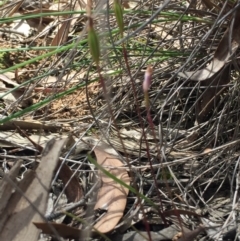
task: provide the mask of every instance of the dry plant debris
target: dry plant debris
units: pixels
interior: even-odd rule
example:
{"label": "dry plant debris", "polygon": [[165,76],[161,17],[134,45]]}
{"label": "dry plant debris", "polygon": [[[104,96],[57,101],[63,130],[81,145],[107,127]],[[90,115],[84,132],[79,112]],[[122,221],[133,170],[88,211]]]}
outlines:
{"label": "dry plant debris", "polygon": [[196,115],[199,124],[206,115],[207,115],[219,98],[225,88],[230,81],[230,70],[227,65],[228,65],[230,59],[238,49],[240,42],[240,31],[239,27],[240,15],[240,9],[238,8],[232,19],[232,23],[228,28],[219,44],[215,53],[213,59],[206,68],[195,71],[181,73],[178,73],[179,76],[195,81],[204,81],[203,85],[208,87],[201,96],[198,101],[196,105]]}
{"label": "dry plant debris", "polygon": [[[110,177],[100,171],[99,174],[102,182],[102,186],[98,192],[97,201],[94,208],[95,210],[100,209],[104,209],[108,211],[93,227],[102,233],[106,233],[114,229],[117,224],[122,217],[126,206],[127,201],[127,197],[129,190],[125,187],[118,183]],[[128,185],[130,184],[130,179],[126,170],[119,168],[123,166],[123,164],[120,160],[112,155],[110,155],[98,147],[94,147],[94,152],[96,156],[98,164],[100,165],[110,173]]]}
{"label": "dry plant debris", "polygon": [[[238,24],[240,20],[240,9],[237,9],[228,28],[225,33],[217,48],[212,61],[210,62],[206,68],[195,71],[190,72],[178,73],[179,76],[192,80],[197,81],[205,81],[210,78],[217,73],[227,64],[229,60],[237,50],[239,46],[240,42],[240,33],[239,24]],[[233,27],[231,27],[231,22],[232,24]]]}
{"label": "dry plant debris", "polygon": [[194,230],[189,232],[185,232],[177,234],[172,240],[175,241],[191,241],[195,239],[200,233],[204,231],[205,228],[202,226],[199,227]]}
{"label": "dry plant debris", "polygon": [[[239,4],[232,1],[199,0],[195,1],[123,1],[124,11],[107,11],[114,6],[120,7],[119,1],[110,1],[108,6],[102,1],[7,1],[1,2],[0,41],[1,46],[0,57],[0,112],[2,120],[9,120],[0,126],[1,170],[0,211],[2,216],[0,238],[4,240],[20,240],[27,232],[29,239],[36,240],[39,232],[33,225],[57,239],[66,238],[71,239],[86,238],[99,240],[104,233],[113,240],[133,241],[142,240],[171,240],[178,231],[185,234],[177,240],[189,241],[199,238],[198,234],[203,230],[201,240],[226,240],[231,229],[234,237],[238,234],[235,225],[238,219],[239,151],[240,134],[239,129]],[[142,88],[143,75],[148,65],[153,66],[152,85],[148,92],[153,126],[148,123]],[[50,151],[54,165],[43,167],[44,157],[43,147],[54,137],[69,137],[73,138],[58,156],[63,142],[58,140],[58,148]],[[100,40],[95,63],[91,59],[87,38],[88,26],[93,27]],[[128,188],[118,183],[89,162],[87,152],[93,149],[97,162],[110,173],[127,184]],[[44,199],[38,207],[35,183],[40,180],[36,175],[42,177],[47,189],[41,190]],[[51,199],[54,204],[49,213],[45,213],[47,200]],[[35,212],[26,200],[25,195],[36,207]],[[101,141],[109,144],[106,149],[102,147]],[[41,176],[43,170],[47,172],[46,179]],[[136,194],[143,195],[148,199],[140,199]],[[212,222],[203,223],[203,216]],[[89,25],[87,15],[94,22]],[[67,203],[61,206],[61,201],[65,198]],[[18,188],[23,189],[21,194],[17,193]],[[128,192],[132,187],[136,192]],[[52,181],[51,192],[47,199]],[[7,230],[16,230],[16,234]],[[216,232],[209,232],[211,227]],[[153,201],[151,206],[147,200]]]}
{"label": "dry plant debris", "polygon": [[62,224],[54,223],[40,223],[34,222],[35,226],[43,231],[43,233],[51,235],[54,235],[53,229],[54,231],[55,229],[59,236],[68,239],[79,239],[79,237],[83,237],[86,238],[89,231],[85,232],[76,228],[70,227],[66,225]]}
{"label": "dry plant debris", "polygon": [[83,191],[78,179],[73,173],[71,169],[64,163],[62,166],[60,161],[59,168],[60,168],[59,177],[62,181],[64,185],[65,189],[65,193],[67,197],[69,202],[76,202],[83,198]]}
{"label": "dry plant debris", "polygon": [[[16,178],[11,175],[14,173],[15,167],[9,176],[5,175],[5,179],[4,182],[9,182],[10,184],[16,191],[12,194],[7,203],[3,200],[3,204],[5,202],[4,212],[2,212],[0,238],[3,240],[22,240],[26,239],[33,240],[38,240],[39,232],[34,226],[32,222],[36,222],[43,221],[43,214],[45,211],[47,206],[48,192],[51,185],[51,182],[54,170],[56,169],[62,147],[66,141],[66,139],[56,141],[53,138],[46,146],[42,154],[41,163],[35,171],[29,171],[18,185],[14,180]],[[0,197],[5,200],[5,195]],[[20,167],[17,163],[17,169]]]}

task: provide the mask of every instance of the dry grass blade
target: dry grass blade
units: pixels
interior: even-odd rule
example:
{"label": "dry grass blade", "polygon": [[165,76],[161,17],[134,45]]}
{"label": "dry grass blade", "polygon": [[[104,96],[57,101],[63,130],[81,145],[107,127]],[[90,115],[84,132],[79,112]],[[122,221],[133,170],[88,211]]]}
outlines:
{"label": "dry grass blade", "polygon": [[11,17],[14,13],[18,12],[19,9],[24,1],[25,0],[22,0],[16,3],[16,4],[10,11],[7,15],[9,17]]}
{"label": "dry grass blade", "polygon": [[201,216],[194,212],[186,210],[174,209],[172,210],[164,211],[163,214],[165,217],[173,215],[174,216],[179,216],[180,218],[180,215],[186,215],[198,217],[198,218],[201,217]]}
{"label": "dry grass blade", "polygon": [[[124,212],[127,200],[127,197],[129,190],[113,180],[113,179],[105,175],[99,170],[99,175],[102,181],[102,186],[99,191],[97,198],[97,202],[94,209],[107,209],[107,213],[95,224],[94,228],[103,233],[106,233],[114,229],[117,224],[122,217]],[[127,171],[122,169],[117,169],[123,165],[121,161],[115,157],[108,154],[98,147],[97,146],[94,150],[97,160],[98,164],[104,167],[108,171],[119,179],[120,179],[129,185],[130,181]],[[115,167],[115,169],[110,169],[107,167]]]}
{"label": "dry grass blade", "polygon": [[[232,32],[230,32],[230,28],[227,29],[223,37],[218,46],[213,59],[206,68],[196,71],[185,72],[181,72],[178,74],[180,77],[187,78],[194,81],[202,81],[206,80],[210,78],[220,71],[229,60],[233,53],[235,53],[240,43],[240,30],[239,26],[240,16],[240,8],[238,8],[236,12],[235,16],[232,21],[234,21]],[[232,36],[231,42],[229,42],[229,35]]]}
{"label": "dry grass blade", "polygon": [[8,122],[0,126],[0,130],[5,130],[3,131],[10,130],[15,130],[17,125],[21,129],[25,130],[27,129],[36,130],[46,130],[53,131],[53,132],[58,130],[62,127],[57,126],[55,123],[48,122],[50,123],[44,122],[33,120],[13,120]]}
{"label": "dry grass blade", "polygon": [[42,154],[41,162],[39,166],[35,171],[31,171],[25,176],[16,189],[17,190],[11,197],[9,201],[5,211],[2,216],[1,221],[5,224],[0,235],[0,240],[10,240],[14,241],[21,240],[38,240],[39,231],[32,223],[33,221],[38,222],[43,221],[43,215],[46,210],[48,195],[53,174],[58,162],[59,158],[60,152],[65,143],[66,139],[62,139],[57,141],[53,139],[48,142]]}

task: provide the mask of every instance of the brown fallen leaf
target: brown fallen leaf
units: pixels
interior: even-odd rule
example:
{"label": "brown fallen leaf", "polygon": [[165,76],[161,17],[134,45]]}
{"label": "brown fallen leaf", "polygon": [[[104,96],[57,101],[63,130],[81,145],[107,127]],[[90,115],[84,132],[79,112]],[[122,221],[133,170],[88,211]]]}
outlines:
{"label": "brown fallen leaf", "polygon": [[20,129],[27,130],[25,129],[35,130],[41,130],[56,131],[60,130],[61,126],[58,126],[54,123],[48,122],[50,123],[44,122],[43,122],[31,119],[29,120],[25,120],[15,119],[0,125],[0,130],[2,131],[11,130],[15,130],[17,125]]}
{"label": "brown fallen leaf", "polygon": [[[8,204],[10,198],[14,189],[13,185],[9,182],[8,183],[8,178],[12,180],[12,182],[16,184],[17,182],[16,178],[19,172],[22,162],[22,160],[19,161],[17,161],[13,167],[11,169],[8,174],[5,174],[3,173],[4,176],[2,181],[0,183],[0,214],[2,218],[2,216]],[[4,224],[4,223],[0,221],[0,233]],[[5,177],[6,176],[8,177]]]}
{"label": "brown fallen leaf", "polygon": [[[68,199],[68,202],[76,202],[80,200],[83,196],[83,191],[78,179],[76,176],[73,176],[73,173],[71,169],[64,163],[59,173],[59,177],[62,181],[65,188],[66,185],[65,192],[65,193]],[[60,162],[59,166],[59,168],[61,164]]]}
{"label": "brown fallen leaf", "polygon": [[202,122],[214,106],[218,104],[218,99],[219,101],[220,96],[226,88],[226,87],[223,86],[226,85],[230,82],[230,66],[228,66],[222,71],[216,75],[212,77],[206,81],[203,81],[201,85],[206,85],[204,86],[210,85],[207,83],[211,83],[211,84],[210,88],[206,88],[206,89],[199,100],[197,101],[196,106],[196,117],[198,124],[202,123]]}
{"label": "brown fallen leaf", "polygon": [[129,1],[128,0],[124,0],[122,1],[122,5],[125,9],[129,9],[130,8]]}
{"label": "brown fallen leaf", "polygon": [[69,34],[69,30],[71,25],[71,18],[70,15],[68,20],[65,20],[65,22],[61,24],[59,28],[58,29],[57,33],[52,41],[51,46],[58,46],[66,42]]}
{"label": "brown fallen leaf", "polygon": [[[127,201],[127,197],[129,190],[113,180],[113,179],[107,176],[100,171],[99,170],[99,175],[102,181],[102,186],[98,192],[96,205],[95,205],[94,209],[103,209],[108,211],[106,213],[93,227],[102,233],[106,233],[114,229],[123,215]],[[129,185],[130,183],[130,179],[128,174],[126,170],[117,168],[123,166],[123,163],[115,156],[109,154],[104,151],[99,147],[95,147],[94,151],[98,164],[105,168],[109,172],[116,177],[124,182]],[[109,167],[115,167],[113,169]]]}
{"label": "brown fallen leaf", "polygon": [[[41,161],[36,171],[31,171],[25,175],[23,179],[16,188],[16,192],[12,194],[7,206],[1,216],[0,223],[0,227],[3,226],[2,231],[0,234],[0,240],[9,240],[13,241],[24,240],[28,240],[37,241],[39,236],[39,231],[32,223],[33,221],[38,222],[43,222],[43,216],[46,210],[49,191],[53,174],[58,162],[59,158],[60,152],[65,143],[66,139],[62,139],[57,141],[53,139],[48,142],[42,154]],[[13,185],[14,185],[9,178],[8,181]]]}
{"label": "brown fallen leaf", "polygon": [[[221,70],[229,60],[231,56],[235,53],[239,46],[240,42],[240,30],[239,26],[240,18],[240,9],[239,7],[236,11],[235,17],[231,20],[234,22],[231,34],[230,32],[230,28],[227,29],[223,37],[218,46],[213,59],[206,68],[195,71],[185,72],[180,72],[178,75],[181,77],[186,78],[190,80],[197,81],[202,81],[206,80],[210,78]],[[232,38],[230,43],[229,41],[229,34]]]}
{"label": "brown fallen leaf", "polygon": [[[208,86],[197,102],[196,105],[196,119],[198,124],[203,122],[208,114],[214,106],[214,105],[218,103],[220,96],[226,88],[224,85],[227,85],[230,81],[230,67],[229,65],[222,70],[229,60],[233,53],[235,53],[240,43],[240,29],[238,23],[240,20],[240,8],[238,8],[235,15],[232,20],[233,22],[233,29],[231,34],[230,32],[230,28],[228,28],[223,37],[214,55],[212,62],[205,68],[194,72],[194,71],[182,73],[178,73],[181,77],[188,78],[191,80],[202,81],[201,85]],[[229,34],[232,38],[230,44],[229,40]]]}
{"label": "brown fallen leaf", "polygon": [[[58,29],[57,33],[52,41],[51,46],[58,46],[66,42],[67,41],[71,26],[73,27],[77,20],[77,16],[76,14],[74,15],[68,15],[65,19],[63,23],[58,27]],[[76,2],[73,8],[73,11],[78,11],[82,9],[81,6],[79,2]]]}

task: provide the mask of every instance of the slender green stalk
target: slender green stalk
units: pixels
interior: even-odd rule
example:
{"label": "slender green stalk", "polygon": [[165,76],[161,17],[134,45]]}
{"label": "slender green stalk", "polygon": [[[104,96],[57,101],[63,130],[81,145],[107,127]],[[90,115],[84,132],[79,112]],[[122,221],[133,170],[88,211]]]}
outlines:
{"label": "slender green stalk", "polygon": [[[44,13],[44,12],[36,14],[26,14],[19,16],[10,17],[6,18],[1,18],[0,20],[0,24],[12,22],[16,20],[25,20],[35,18],[47,17],[52,16],[62,16],[67,15],[82,14],[86,14],[86,11],[62,11],[64,12],[58,11],[60,12],[54,11],[56,12],[48,12]],[[186,15],[182,15],[182,13],[165,12],[161,12],[159,15],[160,17],[172,19],[171,21],[173,21],[177,20],[181,17],[181,21],[190,21],[206,23],[211,24],[213,23],[213,21],[206,19],[198,17],[190,16]],[[125,10],[124,9],[123,14],[144,14],[148,16],[152,15],[152,11],[138,10]],[[111,11],[107,12],[103,10],[103,11],[98,12],[98,14],[111,14],[115,11]],[[167,19],[163,20],[166,21]]]}

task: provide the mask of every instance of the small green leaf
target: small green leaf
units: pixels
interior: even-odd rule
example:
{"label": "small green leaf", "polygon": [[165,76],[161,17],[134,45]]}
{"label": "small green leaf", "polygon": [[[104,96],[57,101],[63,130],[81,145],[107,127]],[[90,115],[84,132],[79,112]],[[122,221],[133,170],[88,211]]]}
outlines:
{"label": "small green leaf", "polygon": [[92,24],[89,25],[88,36],[88,42],[90,50],[90,52],[94,61],[95,61],[97,65],[99,65],[100,57],[100,48],[99,39],[97,34],[92,25]]}
{"label": "small green leaf", "polygon": [[114,0],[114,10],[117,22],[119,29],[120,32],[122,37],[123,37],[124,24],[123,19],[123,10],[121,5],[118,0]]}

